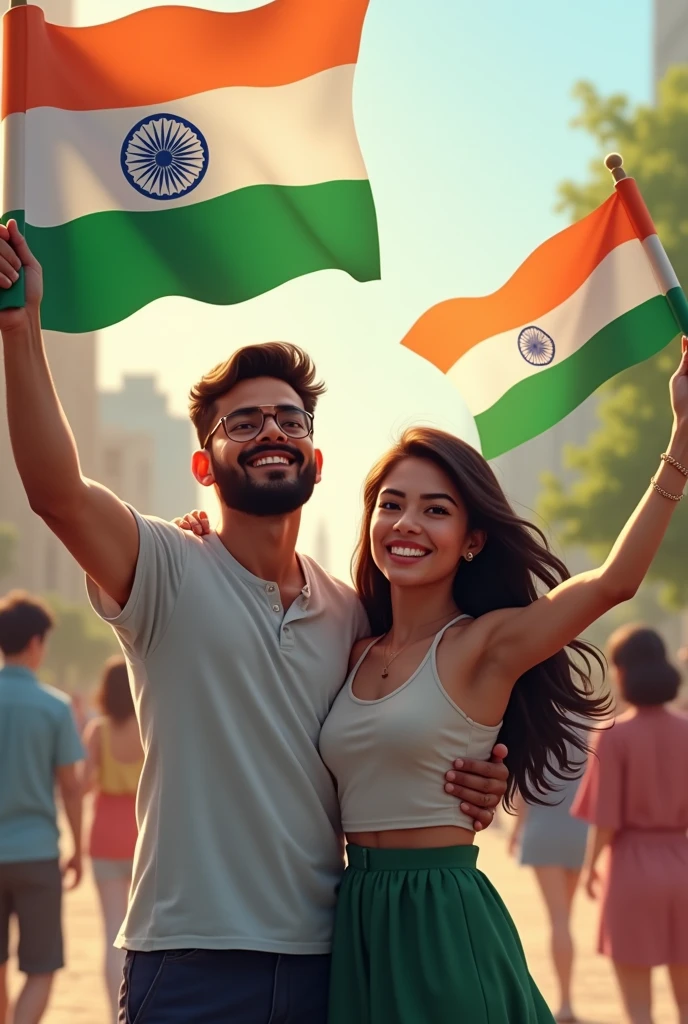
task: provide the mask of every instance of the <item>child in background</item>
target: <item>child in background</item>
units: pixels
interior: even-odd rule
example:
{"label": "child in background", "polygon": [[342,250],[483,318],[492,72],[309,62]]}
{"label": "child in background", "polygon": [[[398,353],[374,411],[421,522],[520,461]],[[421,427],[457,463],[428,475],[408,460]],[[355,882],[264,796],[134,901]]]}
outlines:
{"label": "child in background", "polygon": [[585,882],[589,896],[596,899],[600,880],[598,862],[601,852],[609,846],[610,854],[602,888],[599,952],[612,958],[630,1024],[651,1024],[651,968],[667,964],[682,1024],[688,1024],[688,759],[688,718],[667,708],[676,697],[681,675],[667,660],[662,638],[653,630],[636,626],[620,629],[609,639],[610,664],[621,694],[630,707],[611,726],[600,731],[571,812],[592,825]]}

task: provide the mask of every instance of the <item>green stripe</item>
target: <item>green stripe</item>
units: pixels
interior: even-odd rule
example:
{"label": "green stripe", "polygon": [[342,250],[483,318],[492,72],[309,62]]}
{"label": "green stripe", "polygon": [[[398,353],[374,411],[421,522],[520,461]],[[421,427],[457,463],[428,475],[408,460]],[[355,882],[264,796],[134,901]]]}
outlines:
{"label": "green stripe", "polygon": [[681,286],[670,289],[666,294],[666,296],[677,324],[684,334],[688,334],[688,302]]}
{"label": "green stripe", "polygon": [[[326,269],[340,269],[361,282],[380,277],[379,249],[375,209],[369,182],[345,180],[306,186],[252,186],[199,204],[151,212],[109,211],[91,215],[49,229],[26,225],[26,239],[44,268],[45,294],[42,306],[42,322],[47,329],[75,333],[96,330],[117,323],[157,298],[177,294],[213,304],[234,304],[253,298],[299,276]],[[11,304],[12,295],[7,292],[4,305]]]}
{"label": "green stripe", "polygon": [[622,371],[653,356],[665,347],[677,334],[677,325],[666,298],[658,295],[612,321],[592,337],[584,346],[560,363],[534,374],[511,388],[491,408],[475,417],[483,454],[488,459],[494,458],[542,433],[564,418],[608,379]]}

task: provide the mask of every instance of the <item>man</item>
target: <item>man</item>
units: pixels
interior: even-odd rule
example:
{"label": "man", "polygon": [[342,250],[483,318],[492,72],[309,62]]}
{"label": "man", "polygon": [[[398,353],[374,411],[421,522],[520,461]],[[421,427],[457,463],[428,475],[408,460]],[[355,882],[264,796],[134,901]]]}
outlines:
{"label": "man", "polygon": [[16,915],[19,928],[19,969],[28,976],[14,1009],[13,1024],[38,1024],[46,1009],[55,972],[63,966],[61,915],[62,881],[58,851],[58,830],[54,791],[57,782],[73,839],[74,851],[64,870],[72,872],[74,887],[81,879],[81,823],[82,787],[76,764],[84,757],[68,700],[61,692],[40,684],[35,675],[44,658],[46,638],[54,620],[41,602],[20,592],[12,592],[0,602],[0,647],[5,663],[0,672],[0,1024],[8,1020],[6,976],[10,916]]}
{"label": "man", "polygon": [[[244,349],[193,387],[191,412],[201,445],[192,462],[197,481],[217,491],[222,507],[221,529],[205,538],[183,533],[171,524],[139,516],[107,490],[81,476],[76,451],[51,381],[39,330],[40,270],[15,226],[0,230],[0,273],[8,284],[22,260],[26,272],[27,308],[0,313],[6,369],[10,429],[16,462],[32,507],[58,535],[87,573],[93,606],[115,628],[129,664],[146,758],[139,793],[140,835],[130,908],[119,939],[128,952],[122,995],[121,1021],[134,1021],[144,1006],[146,1023],[325,1024],[333,906],[342,867],[341,827],[334,784],[318,755],[319,729],[344,679],[352,645],[368,628],[355,593],[295,551],[302,508],[320,477],[323,459],[312,443],[313,412],[321,391],[310,358],[292,346],[275,344]],[[500,764],[479,766],[487,792],[456,791],[483,803],[472,812],[487,825],[507,771]]]}

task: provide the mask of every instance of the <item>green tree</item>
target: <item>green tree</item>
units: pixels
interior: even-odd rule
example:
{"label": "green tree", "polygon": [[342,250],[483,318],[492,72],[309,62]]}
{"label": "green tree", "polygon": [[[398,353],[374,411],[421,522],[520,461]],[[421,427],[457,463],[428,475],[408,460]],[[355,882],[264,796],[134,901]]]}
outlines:
{"label": "green tree", "polygon": [[57,596],[49,595],[47,600],[56,618],[56,627],[49,640],[44,668],[46,677],[53,684],[71,692],[87,690],[92,687],[99,675],[103,662],[111,655],[120,650],[111,628],[101,621],[88,607],[67,603]]}
{"label": "green tree", "polygon": [[0,523],[0,580],[7,575],[14,567],[18,538],[16,529],[12,524],[6,523]]}
{"label": "green tree", "polygon": [[[538,509],[549,522],[557,524],[562,543],[582,546],[596,558],[606,555],[653,471],[670,433],[671,417],[667,382],[679,360],[678,339],[656,357],[619,375],[600,388],[599,423],[584,447],[569,446],[565,453],[565,466],[572,474],[565,482],[548,473],[544,478]],[[582,110],[572,124],[588,132],[599,145],[599,156],[591,165],[588,179],[583,185],[568,181],[561,185],[559,207],[575,221],[599,205],[610,194],[611,178],[601,161],[607,151],[621,152],[627,172],[636,178],[679,280],[688,284],[688,66],[670,70],[660,87],[657,107],[631,105],[622,94],[603,98],[590,83],[579,83],[574,90]],[[688,509],[680,506],[647,578],[659,584],[661,598],[666,605],[675,609],[688,606],[688,572],[686,568],[686,538],[688,534]]]}

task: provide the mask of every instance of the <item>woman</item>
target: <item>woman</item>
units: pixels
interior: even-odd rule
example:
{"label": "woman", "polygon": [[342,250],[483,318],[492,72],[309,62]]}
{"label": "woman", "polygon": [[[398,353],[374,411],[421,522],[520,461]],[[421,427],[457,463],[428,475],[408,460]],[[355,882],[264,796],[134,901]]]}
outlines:
{"label": "woman", "polygon": [[[516,816],[509,843],[509,850],[513,854],[520,845],[520,863],[532,867],[546,907],[550,924],[550,947],[559,989],[559,1008],[554,1018],[561,1024],[575,1024],[576,1018],[572,1008],[571,987],[575,953],[571,924],[573,903],[585,854],[588,828],[585,823],[571,816],[570,812],[580,781],[580,770],[574,777],[564,782],[552,781],[552,791],[541,805],[528,805],[518,793],[514,802]],[[578,761],[582,769],[584,763],[579,752],[572,749],[569,754],[572,761]]]}
{"label": "woman", "polygon": [[620,691],[630,708],[617,718],[613,727],[600,732],[572,811],[592,825],[585,885],[590,896],[596,898],[600,881],[597,861],[606,847],[610,853],[602,894],[598,951],[612,959],[630,1024],[648,1024],[651,1020],[651,971],[654,966],[667,965],[682,1024],[688,1024],[688,764],[688,718],[666,706],[677,697],[680,673],[668,662],[662,639],[651,629],[628,626],[614,633],[609,642],[610,663]]}
{"label": "woman", "polygon": [[101,717],[90,722],[84,735],[87,755],[85,770],[85,788],[95,790],[95,803],[89,848],[96,883],[100,899],[105,933],[105,980],[113,1012],[113,1020],[117,1019],[119,995],[125,951],[115,949],[113,945],[125,915],[132,874],[132,866],[137,834],[135,799],[143,761],[143,753],[124,659],[115,655],[105,665],[98,694]]}
{"label": "woman", "polygon": [[531,803],[548,793],[551,779],[565,779],[575,767],[569,752],[586,750],[574,718],[586,728],[608,713],[608,700],[593,697],[590,670],[596,651],[575,637],[607,610],[634,594],[646,573],[680,499],[688,469],[688,341],[684,337],[681,363],[671,383],[675,430],[652,483],[602,568],[570,579],[564,565],[550,552],[540,531],[515,516],[487,462],[467,444],[438,430],[411,429],[371,471],[364,490],[364,519],[354,565],[355,581],[374,635],[354,647],[351,672],[322,728],[321,753],[337,782],[349,862],[339,894],[332,964],[330,1024],[442,1024],[463,1020],[476,1024],[537,1024],[554,1020],[528,973],[516,930],[494,888],[476,868],[473,824],[436,785],[437,774],[458,749],[469,757],[488,758],[497,736],[509,747],[507,805],[518,790]]}

